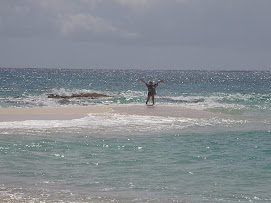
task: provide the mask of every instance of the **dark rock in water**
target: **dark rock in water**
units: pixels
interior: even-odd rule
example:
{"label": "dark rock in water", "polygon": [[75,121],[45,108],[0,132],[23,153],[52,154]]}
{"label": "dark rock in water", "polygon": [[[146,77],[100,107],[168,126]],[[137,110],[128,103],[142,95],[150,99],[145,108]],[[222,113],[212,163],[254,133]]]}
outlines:
{"label": "dark rock in water", "polygon": [[48,98],[62,99],[65,98],[63,99],[79,98],[85,97],[89,98],[94,99],[101,97],[110,97],[110,96],[102,94],[96,93],[80,93],[78,94],[73,94],[70,96],[64,96],[53,94],[48,94]]}

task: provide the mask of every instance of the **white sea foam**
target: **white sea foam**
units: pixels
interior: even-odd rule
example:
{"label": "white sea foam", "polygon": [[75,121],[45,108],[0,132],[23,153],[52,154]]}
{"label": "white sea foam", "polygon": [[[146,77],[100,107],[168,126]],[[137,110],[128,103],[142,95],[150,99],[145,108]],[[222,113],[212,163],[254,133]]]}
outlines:
{"label": "white sea foam", "polygon": [[[38,95],[27,95],[23,97],[12,97],[0,98],[1,103],[6,105],[24,107],[51,107],[74,106],[82,106],[91,105],[99,103],[110,104],[114,103],[118,104],[125,103],[129,103],[144,102],[146,98],[145,91],[135,91],[131,90],[112,92],[114,91],[98,91],[90,89],[73,89],[59,88],[55,88],[51,91]],[[218,92],[215,92],[210,95],[200,95],[190,96],[186,95],[170,96],[157,96],[157,102],[168,104],[177,104],[183,107],[196,109],[200,110],[214,108],[242,109],[250,108],[249,105],[253,106],[260,109],[271,109],[270,105],[270,101],[271,97],[270,94],[242,94],[240,93],[230,94]],[[114,97],[94,99],[84,98],[58,99],[48,98],[48,94],[54,94],[62,96],[71,96],[72,94],[85,93],[92,93],[94,92],[109,95]]]}
{"label": "white sea foam", "polygon": [[6,102],[6,103],[13,104],[15,104],[11,106],[20,106],[25,107],[29,106],[34,107],[39,107],[43,106],[50,107],[60,107],[61,105],[57,100],[48,98],[49,97],[45,94],[41,94],[43,95],[34,96],[32,95],[25,97],[18,97],[18,98],[13,97],[5,98]]}
{"label": "white sea foam", "polygon": [[[55,88],[50,92],[45,93],[38,95],[30,95],[23,97],[12,97],[0,98],[0,101],[8,104],[12,106],[29,107],[53,107],[74,106],[84,106],[93,104],[96,100],[95,99],[83,98],[58,99],[52,98],[48,98],[48,94],[53,94],[63,96],[71,96],[72,94],[87,93],[97,93],[109,95],[110,95],[111,97],[112,93],[106,92],[97,91],[85,89],[76,89],[68,90],[70,89],[61,88],[59,89]],[[106,98],[99,98],[99,100],[105,100],[106,102]]]}
{"label": "white sea foam", "polygon": [[173,130],[189,128],[189,127],[206,126],[230,126],[231,124],[243,122],[229,119],[217,118],[193,118],[171,117],[153,116],[131,115],[124,115],[112,113],[97,113],[93,114],[90,114],[87,116],[80,119],[66,120],[30,120],[22,121],[4,122],[0,122],[0,129],[6,130],[10,129],[33,130],[42,130],[73,131],[82,130],[91,133],[126,132],[157,132]]}
{"label": "white sea foam", "polygon": [[231,95],[227,97],[225,97],[221,95],[213,95],[211,96],[184,96],[168,97],[170,96],[164,97],[160,97],[160,98],[169,100],[170,101],[171,100],[178,103],[178,105],[181,105],[182,107],[186,107],[200,110],[212,108],[222,108],[220,107],[227,108],[241,109],[245,108],[245,105],[241,104],[231,103],[220,102],[223,100],[227,99],[228,97],[231,98],[237,98],[237,96],[235,95]]}
{"label": "white sea foam", "polygon": [[69,90],[71,89],[59,88],[60,89],[56,88],[53,88],[51,93],[56,95],[65,96],[71,96],[73,94],[88,93],[103,93],[100,91],[98,91],[94,90],[96,91],[89,89],[73,89]]}

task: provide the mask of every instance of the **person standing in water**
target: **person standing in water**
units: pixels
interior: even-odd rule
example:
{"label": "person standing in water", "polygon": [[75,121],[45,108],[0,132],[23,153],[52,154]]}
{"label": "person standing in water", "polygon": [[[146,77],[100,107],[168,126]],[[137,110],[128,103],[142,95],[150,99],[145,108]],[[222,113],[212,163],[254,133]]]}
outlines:
{"label": "person standing in water", "polygon": [[155,94],[156,96],[156,88],[160,82],[164,82],[164,80],[161,80],[159,81],[155,84],[154,85],[152,81],[151,81],[148,83],[146,83],[141,77],[140,82],[141,80],[144,84],[145,83],[148,88],[148,95],[146,103],[147,105],[151,97],[152,99],[153,105],[155,104],[154,99]]}

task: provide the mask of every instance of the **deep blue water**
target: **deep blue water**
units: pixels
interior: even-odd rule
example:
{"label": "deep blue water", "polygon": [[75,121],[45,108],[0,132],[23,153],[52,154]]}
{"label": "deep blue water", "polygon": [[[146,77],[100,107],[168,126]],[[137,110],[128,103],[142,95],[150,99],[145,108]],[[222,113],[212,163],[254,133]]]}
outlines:
{"label": "deep blue water", "polygon": [[[77,120],[67,121],[34,121],[0,122],[0,200],[4,202],[180,202],[271,202],[271,76],[270,71],[204,71],[120,70],[62,70],[40,69],[2,69],[0,71],[0,104],[1,108],[12,107],[22,107],[33,108],[38,107],[99,106],[144,104],[146,97],[146,87],[138,78],[157,81],[161,79],[166,80],[157,87],[156,105],[166,105],[222,114],[229,117],[190,119],[181,117],[156,117],[128,115],[100,114]],[[113,96],[112,98],[88,99],[66,99],[58,100],[46,98],[49,93],[67,95],[82,93],[97,92]]]}

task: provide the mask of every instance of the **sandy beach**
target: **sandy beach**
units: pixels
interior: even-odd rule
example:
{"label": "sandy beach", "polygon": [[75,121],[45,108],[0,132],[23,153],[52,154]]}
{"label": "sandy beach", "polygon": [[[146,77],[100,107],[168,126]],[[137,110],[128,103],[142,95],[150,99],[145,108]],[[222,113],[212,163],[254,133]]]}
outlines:
{"label": "sandy beach", "polygon": [[152,116],[173,117],[194,118],[200,118],[223,117],[227,116],[220,113],[214,113],[202,110],[191,109],[189,108],[185,108],[175,105],[160,105],[160,104],[152,106],[148,106],[144,104],[139,104],[137,105],[121,105],[112,107],[112,110],[116,113],[132,115],[143,115]]}
{"label": "sandy beach", "polygon": [[153,116],[172,117],[195,118],[203,118],[222,117],[224,118],[229,116],[224,114],[219,113],[215,113],[199,110],[183,108],[173,105],[163,105],[147,106],[144,104],[136,104],[134,105],[123,105],[101,106],[79,107],[47,108],[49,107],[43,108],[0,108],[0,122],[18,121],[33,120],[69,120],[76,119],[84,117],[88,114],[93,113],[106,113],[111,112],[116,114],[129,115]]}
{"label": "sandy beach", "polygon": [[109,111],[109,108],[105,107],[98,107],[94,106],[96,107],[74,107],[52,108],[47,108],[49,107],[43,108],[0,108],[0,122],[16,121],[33,120],[69,120],[74,119],[81,118],[85,116],[90,113],[104,113]]}

